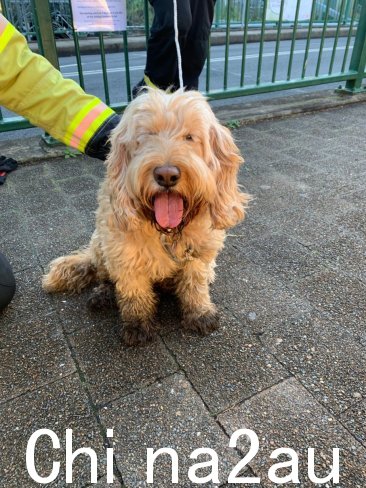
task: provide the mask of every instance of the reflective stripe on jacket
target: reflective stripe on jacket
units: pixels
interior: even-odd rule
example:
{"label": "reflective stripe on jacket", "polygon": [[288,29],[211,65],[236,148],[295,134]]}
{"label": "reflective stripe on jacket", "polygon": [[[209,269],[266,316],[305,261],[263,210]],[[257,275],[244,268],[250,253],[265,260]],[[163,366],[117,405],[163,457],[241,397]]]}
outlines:
{"label": "reflective stripe on jacket", "polygon": [[66,144],[92,156],[104,159],[107,148],[106,144],[110,130],[118,124],[119,116],[99,99],[94,96],[85,93],[79,85],[72,80],[63,78],[62,74],[56,69],[43,57],[34,53],[29,49],[25,37],[9,22],[0,13],[0,105],[28,119],[32,124],[42,128],[55,138]]}

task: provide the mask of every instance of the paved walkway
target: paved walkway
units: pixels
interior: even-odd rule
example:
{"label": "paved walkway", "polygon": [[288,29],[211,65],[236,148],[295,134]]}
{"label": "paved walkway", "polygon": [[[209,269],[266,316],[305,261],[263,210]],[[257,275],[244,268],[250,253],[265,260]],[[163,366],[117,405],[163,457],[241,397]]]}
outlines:
{"label": "paved walkway", "polygon": [[[40,438],[36,451],[36,466],[40,475],[49,476],[53,461],[61,461],[60,475],[49,486],[90,486],[90,460],[84,455],[75,460],[73,485],[65,483],[64,441],[66,429],[73,429],[73,449],[92,447],[98,455],[98,487],[144,487],[146,483],[146,448],[172,447],[179,453],[179,487],[193,486],[188,477],[191,451],[202,446],[215,449],[220,460],[219,486],[225,486],[232,466],[248,451],[248,444],[242,437],[236,450],[228,447],[229,437],[236,429],[248,428],[256,432],[261,447],[246,469],[246,476],[260,476],[262,485],[228,485],[273,487],[267,471],[274,462],[269,456],[273,449],[291,447],[299,453],[301,487],[317,486],[309,480],[307,469],[307,448],[315,448],[315,473],[323,478],[330,470],[332,448],[340,448],[340,487],[363,488],[366,483],[366,260],[366,139],[365,135],[366,103],[335,110],[247,126],[233,131],[247,161],[239,181],[255,196],[246,222],[231,231],[218,264],[218,278],[211,292],[221,311],[221,330],[204,339],[181,333],[174,304],[164,299],[159,314],[162,329],[159,340],[145,348],[129,349],[119,343],[117,331],[119,325],[116,312],[90,314],[84,306],[89,293],[78,296],[45,296],[40,287],[41,273],[50,259],[87,243],[94,226],[95,193],[103,173],[102,163],[84,158],[59,159],[18,169],[0,189],[0,247],[11,259],[20,285],[14,302],[0,317],[0,486],[6,488],[41,486],[30,479],[25,464],[26,445],[31,435],[40,428],[53,429],[61,439],[61,449],[53,449],[50,439]],[[113,429],[115,464],[115,483],[106,484],[106,429]],[[166,456],[156,465],[154,486],[161,488],[170,487],[170,464]],[[202,470],[196,473],[203,477],[208,471]],[[287,469],[276,473],[285,477]]]}

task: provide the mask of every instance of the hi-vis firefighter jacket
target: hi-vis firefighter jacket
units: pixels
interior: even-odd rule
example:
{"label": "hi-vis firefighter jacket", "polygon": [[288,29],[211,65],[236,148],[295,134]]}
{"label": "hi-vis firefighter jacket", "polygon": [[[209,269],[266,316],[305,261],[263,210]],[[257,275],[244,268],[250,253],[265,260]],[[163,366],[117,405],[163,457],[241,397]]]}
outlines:
{"label": "hi-vis firefighter jacket", "polygon": [[63,78],[60,72],[56,69],[43,57],[31,52],[23,35],[18,32],[15,27],[0,14],[0,104],[12,111],[29,119],[31,123],[42,128],[55,138],[93,157],[104,159],[109,149],[107,143],[109,132],[119,123],[119,116],[99,99],[91,95],[86,94],[78,84],[71,80]]}

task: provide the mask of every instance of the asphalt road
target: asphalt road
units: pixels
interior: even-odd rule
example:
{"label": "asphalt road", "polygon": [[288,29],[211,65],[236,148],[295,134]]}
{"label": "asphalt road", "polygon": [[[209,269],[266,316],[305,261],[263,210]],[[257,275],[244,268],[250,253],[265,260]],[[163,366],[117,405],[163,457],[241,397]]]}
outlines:
{"label": "asphalt road", "polygon": [[[108,80],[111,104],[127,102],[126,79],[126,73],[123,53],[109,53],[107,57]],[[101,60],[99,55],[82,55],[82,61],[85,84],[85,90],[105,99]],[[223,88],[225,51],[225,46],[212,46],[211,51],[211,67],[210,90],[219,90]],[[242,56],[242,45],[232,44],[229,50],[228,79],[228,88],[238,87],[240,83]],[[248,43],[247,48],[245,75],[245,85],[251,85],[256,83],[259,54],[259,43]],[[266,42],[264,46],[262,63],[261,82],[271,82],[275,49],[275,42]],[[146,56],[145,52],[131,52],[129,60],[132,86],[142,78]],[[280,45],[276,80],[286,80],[291,45],[291,41],[282,41]],[[296,40],[291,78],[299,78],[302,72],[306,42],[306,40]],[[280,92],[249,96],[250,101],[276,96],[286,96],[290,93],[300,93],[313,90],[336,88],[336,83]],[[76,57],[61,57],[60,62],[61,70],[64,76],[79,81],[76,61]],[[320,39],[312,39],[306,69],[306,76],[314,75],[318,59]],[[325,40],[319,74],[324,74],[328,72],[333,47],[334,39],[330,38]],[[339,38],[333,69],[333,72],[339,72],[341,68],[346,44],[346,38]],[[16,137],[26,137],[40,133],[39,129],[28,129],[30,130],[0,134],[0,140]],[[233,103],[238,103],[238,98],[215,101],[211,104],[218,106]],[[204,68],[200,81],[200,90],[205,91],[206,85],[206,72]],[[353,41],[351,42],[348,58],[349,63]],[[8,116],[10,112],[4,111],[4,117]],[[249,97],[242,97],[243,103]]]}

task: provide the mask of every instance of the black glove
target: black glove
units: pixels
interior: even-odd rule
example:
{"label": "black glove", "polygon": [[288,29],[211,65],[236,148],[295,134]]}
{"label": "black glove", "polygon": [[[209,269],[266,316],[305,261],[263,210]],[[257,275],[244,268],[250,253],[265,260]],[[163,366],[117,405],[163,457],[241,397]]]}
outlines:
{"label": "black glove", "polygon": [[8,173],[17,169],[18,165],[17,161],[11,158],[7,158],[6,156],[0,156],[0,185],[4,184],[5,181]]}
{"label": "black glove", "polygon": [[120,120],[120,115],[114,114],[105,121],[105,122],[94,135],[90,140],[86,146],[85,150],[85,154],[91,157],[100,159],[104,161],[109,153],[110,147],[110,143],[109,139],[110,133],[118,124]]}
{"label": "black glove", "polygon": [[15,280],[10,264],[3,254],[0,251],[0,311],[4,309],[8,305],[12,299],[15,292],[16,287]]}

